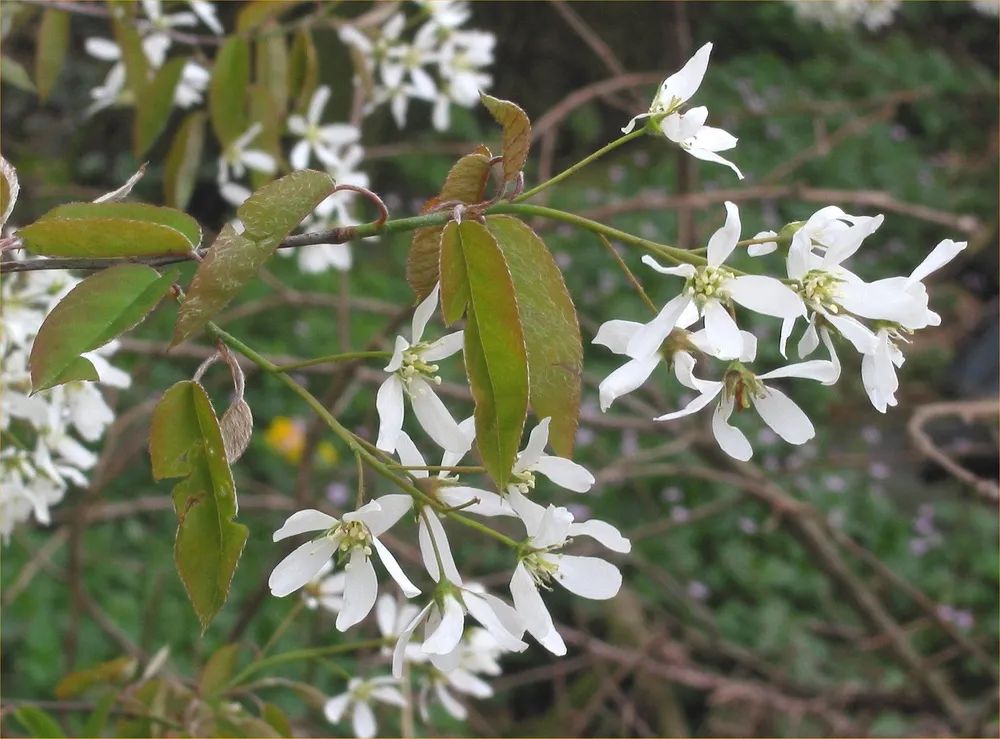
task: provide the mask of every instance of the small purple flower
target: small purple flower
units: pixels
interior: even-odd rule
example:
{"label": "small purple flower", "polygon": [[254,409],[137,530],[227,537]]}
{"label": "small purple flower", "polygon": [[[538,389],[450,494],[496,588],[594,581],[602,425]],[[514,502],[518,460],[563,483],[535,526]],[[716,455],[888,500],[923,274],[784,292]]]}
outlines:
{"label": "small purple flower", "polygon": [[593,443],[596,437],[595,431],[591,428],[582,426],[577,429],[575,438],[577,447],[586,447]]}
{"label": "small purple flower", "polygon": [[683,491],[678,487],[673,486],[666,488],[662,491],[661,496],[665,501],[672,503],[676,503],[682,500],[683,496]]}
{"label": "small purple flower", "polygon": [[639,230],[641,236],[648,239],[656,238],[659,234],[659,230],[655,224],[651,221],[645,220],[640,223]]}
{"label": "small purple flower", "polygon": [[953,622],[959,629],[966,630],[971,629],[975,623],[974,615],[969,611],[965,610],[956,610],[954,613]]}
{"label": "small purple flower", "polygon": [[741,517],[739,521],[739,528],[745,533],[749,535],[755,534],[758,530],[758,525],[752,518],[746,517]]}
{"label": "small purple flower", "polygon": [[595,204],[601,201],[604,197],[604,193],[600,189],[596,188],[588,188],[586,191],[585,196],[588,202],[592,204]]}
{"label": "small purple flower", "polygon": [[622,455],[627,457],[636,454],[639,450],[639,445],[638,432],[634,429],[626,429],[622,434],[621,447]]}
{"label": "small purple flower", "polygon": [[575,519],[580,520],[584,520],[590,517],[591,513],[590,508],[588,505],[581,503],[571,503],[566,506]]}
{"label": "small purple flower", "polygon": [[781,461],[776,455],[770,454],[763,457],[763,466],[769,471],[775,472],[781,469]]}
{"label": "small purple flower", "polygon": [[886,464],[877,460],[870,465],[868,471],[870,476],[875,479],[880,480],[888,479],[892,475],[891,468]]}
{"label": "small purple flower", "polygon": [[830,525],[835,528],[841,528],[846,520],[846,515],[844,511],[840,509],[832,509],[827,515],[827,520]]}
{"label": "small purple flower", "polygon": [[626,179],[627,171],[625,167],[619,164],[617,164],[610,167],[608,171],[608,175],[611,182],[615,184],[620,184]]}
{"label": "small purple flower", "polygon": [[690,597],[695,600],[704,600],[709,594],[709,590],[705,584],[699,581],[693,581],[688,585],[687,592]]}
{"label": "small purple flower", "polygon": [[829,475],[824,478],[824,485],[829,491],[839,493],[846,490],[847,484],[843,477],[836,475]]}
{"label": "small purple flower", "polygon": [[759,444],[765,446],[773,445],[778,441],[779,437],[773,430],[768,427],[765,427],[757,433],[756,437]]}
{"label": "small purple flower", "polygon": [[633,162],[636,166],[640,167],[644,167],[648,165],[650,161],[650,157],[648,152],[644,150],[641,150],[636,152],[633,156]]}
{"label": "small purple flower", "polygon": [[573,260],[571,255],[566,252],[560,251],[554,254],[555,261],[560,268],[564,270],[568,269],[572,266]]}
{"label": "small purple flower", "polygon": [[350,500],[350,490],[343,482],[333,482],[326,487],[325,494],[326,499],[333,505],[337,507],[342,507]]}
{"label": "small purple flower", "polygon": [[929,540],[921,538],[914,538],[909,540],[909,548],[912,555],[919,558],[924,556],[930,548],[930,544]]}
{"label": "small purple flower", "polygon": [[560,224],[555,230],[556,235],[561,238],[567,238],[573,235],[573,229],[571,225],[565,224]]}
{"label": "small purple flower", "polygon": [[680,523],[687,522],[690,518],[690,513],[688,509],[681,505],[671,507],[670,514],[673,521]]}
{"label": "small purple flower", "polygon": [[863,439],[867,444],[872,445],[879,444],[882,439],[882,435],[879,429],[873,426],[864,426],[861,431],[861,435]]}

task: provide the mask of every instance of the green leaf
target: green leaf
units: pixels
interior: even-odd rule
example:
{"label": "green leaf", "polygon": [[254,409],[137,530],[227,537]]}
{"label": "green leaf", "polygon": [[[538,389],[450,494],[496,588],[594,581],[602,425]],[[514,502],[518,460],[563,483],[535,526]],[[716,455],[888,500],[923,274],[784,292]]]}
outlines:
{"label": "green leaf", "polygon": [[246,34],[271,20],[276,19],[293,8],[300,3],[292,1],[258,0],[253,0],[244,4],[237,16],[236,25],[237,34]]}
{"label": "green leaf", "polygon": [[18,62],[8,56],[0,57],[0,79],[26,92],[35,93],[36,89],[26,69]]}
{"label": "green leaf", "polygon": [[514,216],[487,216],[487,225],[502,251],[513,281],[528,357],[530,402],[538,419],[551,417],[550,442],[557,455],[571,457],[578,423],[583,359],[580,331],[576,311],[560,270],[545,244],[532,229]]}
{"label": "green leaf", "polygon": [[504,490],[517,454],[528,406],[529,382],[526,348],[512,279],[500,247],[485,226],[470,219],[459,224],[452,221],[446,228],[455,230],[465,265],[469,294],[464,346],[466,368],[475,402],[476,441],[486,469],[500,490]]}
{"label": "green leaf", "polygon": [[102,663],[93,667],[72,673],[62,678],[56,686],[55,695],[60,700],[66,700],[76,698],[85,693],[92,687],[127,683],[134,675],[139,664],[134,656],[124,656],[113,660]]}
{"label": "green leaf", "polygon": [[23,705],[11,714],[31,737],[39,739],[62,739],[65,735],[58,722],[41,709],[30,705]]}
{"label": "green leaf", "polygon": [[218,421],[206,391],[195,381],[183,381],[171,386],[154,409],[150,437],[150,452],[154,479],[186,476],[173,490],[174,508],[179,520],[174,550],[176,567],[204,631],[225,603],[237,564],[248,536],[248,528],[231,520],[237,513],[236,492],[231,472],[227,462]]}
{"label": "green leaf", "polygon": [[179,128],[166,159],[164,178],[164,199],[168,205],[182,210],[187,207],[194,189],[205,139],[205,125],[207,118],[205,111],[197,111],[187,116]]}
{"label": "green leaf", "polygon": [[125,66],[127,87],[132,93],[133,100],[141,100],[143,93],[149,81],[149,64],[142,45],[141,37],[136,29],[123,20],[116,20],[112,23],[115,40],[122,52],[122,60]]}
{"label": "green leaf", "polygon": [[263,28],[263,32],[258,38],[256,44],[256,82],[262,85],[271,101],[275,117],[284,120],[287,111],[289,91],[289,52],[284,34],[278,31],[277,23],[270,21]]}
{"label": "green leaf", "polygon": [[[462,157],[451,169],[439,194],[425,204],[422,213],[428,213],[437,203],[457,200],[469,204],[482,202],[490,170],[489,161],[492,155],[487,147],[479,146],[473,153]],[[443,226],[415,229],[408,254],[407,280],[420,302],[433,290],[439,279],[439,266]]]}
{"label": "green leaf", "polygon": [[231,678],[235,668],[240,648],[238,644],[230,644],[222,647],[211,656],[203,668],[199,682],[199,687],[202,697],[207,700],[211,700],[220,694]]}
{"label": "green leaf", "polygon": [[75,379],[98,380],[92,364],[80,355],[98,348],[138,324],[170,289],[178,274],[177,269],[161,276],[153,269],[143,265],[129,264],[115,266],[89,276],[73,288],[45,318],[32,345],[29,362],[33,393]]}
{"label": "green leaf", "polygon": [[167,62],[156,74],[152,81],[147,85],[139,99],[135,118],[133,135],[134,155],[139,158],[148,151],[166,125],[173,107],[174,96],[184,68],[188,61],[185,57],[178,57]]}
{"label": "green leaf", "polygon": [[[278,112],[271,98],[271,94],[263,84],[253,84],[248,89],[248,96],[250,104],[251,120],[262,125],[262,129],[253,142],[254,148],[268,153],[278,162],[282,161],[281,139],[281,129],[284,119]],[[252,190],[257,190],[274,179],[274,173],[251,169],[249,173],[250,185]]]}
{"label": "green leaf", "polygon": [[246,94],[250,81],[250,45],[246,39],[232,36],[221,48],[216,58],[209,89],[208,108],[212,125],[216,135],[225,149],[248,129]]}
{"label": "green leaf", "polygon": [[93,711],[87,719],[82,731],[81,736],[92,737],[101,737],[106,727],[110,712],[117,698],[116,693],[111,690],[100,697],[96,702]]}
{"label": "green leaf", "polygon": [[481,92],[479,98],[494,118],[502,127],[502,146],[504,181],[508,183],[515,180],[524,167],[530,146],[531,134],[530,120],[525,112],[517,105],[509,101],[498,99]]}
{"label": "green leaf", "polygon": [[54,88],[59,74],[63,66],[69,42],[69,16],[67,12],[47,8],[43,14],[37,42],[35,62],[35,76],[39,97],[44,101]]}
{"label": "green leaf", "polygon": [[300,170],[279,179],[254,193],[236,212],[245,230],[238,234],[231,223],[226,224],[200,264],[179,313],[171,346],[175,346],[207,323],[233,299],[273,253],[282,240],[323,200],[333,192],[336,184],[328,174],[312,170]]}
{"label": "green leaf", "polygon": [[275,703],[265,702],[262,707],[261,712],[261,717],[282,737],[293,737],[293,732],[290,721],[282,710]]}
{"label": "green leaf", "polygon": [[293,106],[295,110],[305,111],[313,93],[318,86],[319,76],[319,70],[318,57],[311,31],[307,28],[301,28],[295,35],[292,45],[289,66],[289,92],[294,102]]}
{"label": "green leaf", "polygon": [[[186,213],[174,209],[140,203],[103,202],[101,203],[70,203],[58,206],[42,216],[38,222],[53,220],[120,220],[124,222],[142,222],[164,226],[180,234],[185,239],[187,247],[184,252],[199,247],[201,240],[201,228],[197,221]],[[131,254],[123,254],[119,256],[128,256]]]}

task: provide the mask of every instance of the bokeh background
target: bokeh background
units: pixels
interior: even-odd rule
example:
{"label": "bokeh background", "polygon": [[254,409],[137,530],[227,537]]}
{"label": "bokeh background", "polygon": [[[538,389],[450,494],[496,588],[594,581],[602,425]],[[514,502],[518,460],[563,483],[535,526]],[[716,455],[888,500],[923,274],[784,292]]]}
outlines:
{"label": "bokeh background", "polygon": [[[631,535],[634,552],[621,560],[626,582],[618,598],[600,605],[553,592],[548,599],[571,650],[559,661],[538,647],[506,659],[492,699],[471,702],[467,725],[440,715],[429,732],[444,735],[591,736],[950,735],[959,717],[971,734],[997,736],[998,550],[996,506],[928,460],[913,441],[913,418],[924,408],[996,398],[998,378],[998,26],[996,17],[963,2],[904,3],[887,25],[833,27],[802,18],[783,2],[475,2],[474,24],[497,34],[492,94],[519,102],[537,126],[527,181],[534,184],[610,141],[630,116],[645,110],[658,82],[707,41],[715,42],[712,64],[696,101],[711,108],[713,123],[740,137],[733,158],[748,177],[739,183],[728,169],[700,163],[654,139],[640,139],[553,189],[548,203],[678,247],[700,247],[723,220],[723,199],[739,203],[746,235],[801,219],[828,203],[860,215],[886,214],[885,223],[853,262],[868,279],[908,272],[943,237],[969,241],[967,251],[931,279],[932,304],[944,322],[917,335],[901,371],[900,406],[882,416],[865,399],[856,357],[844,356],[845,376],[835,389],[796,385],[794,394],[820,429],[815,441],[794,449],[753,425],[754,466],[733,467],[715,451],[703,423],[655,425],[648,418],[677,406],[681,394],[664,376],[602,416],[595,384],[617,365],[607,351],[587,346],[583,416],[576,455],[599,479],[591,494],[571,501]],[[355,484],[352,455],[271,378],[250,373],[246,395],[255,415],[255,438],[234,472],[250,537],[226,607],[203,637],[174,570],[170,485],[151,482],[146,450],[150,407],[167,386],[189,376],[211,349],[196,340],[165,356],[174,313],[165,307],[125,339],[115,361],[133,374],[132,388],[108,395],[121,416],[105,444],[106,463],[87,492],[76,490],[54,511],[53,526],[20,528],[0,555],[2,701],[54,701],[53,688],[66,673],[129,654],[146,658],[168,644],[172,670],[192,677],[211,653],[229,640],[265,644],[291,605],[267,595],[266,577],[282,553],[270,535],[304,501],[347,506]],[[3,154],[18,166],[23,189],[14,220],[22,225],[64,201],[91,199],[117,186],[138,168],[129,146],[130,113],[118,110],[84,118],[88,90],[101,82],[106,67],[83,54],[84,38],[108,33],[102,19],[77,16],[65,70],[48,102],[4,83],[0,113]],[[357,249],[350,273],[301,274],[293,260],[275,259],[219,322],[266,354],[301,359],[364,345],[412,302],[405,280],[406,236],[386,237]],[[427,106],[416,106],[402,132],[383,108],[364,124],[365,170],[395,216],[417,213],[457,157],[481,141],[496,145],[497,129],[484,110],[456,110],[447,134],[432,130]],[[541,222],[538,228],[557,257],[580,312],[585,345],[603,319],[642,316],[644,308],[594,236]],[[933,442],[983,479],[997,479],[996,416],[967,424],[947,409],[925,425]],[[369,366],[340,388],[335,412],[350,428],[375,431],[374,393],[383,373]],[[331,118],[348,115],[352,70],[334,31],[316,29],[324,82],[332,87]],[[453,532],[459,565],[493,587],[506,587],[503,555]],[[216,190],[211,144],[189,210],[211,231],[231,214]],[[301,735],[342,734],[297,695],[272,689],[266,698],[283,708]],[[341,640],[327,614],[309,611],[281,638],[280,650]],[[331,696],[343,689],[338,672],[315,662],[276,669]],[[167,129],[134,195],[160,203]],[[4,54],[30,62],[37,23],[28,22],[5,40]],[[340,380],[333,365],[301,373],[310,391],[322,398]],[[638,254],[627,254],[657,304],[671,297],[674,285],[639,272]],[[228,376],[219,368],[205,378],[218,406],[226,399]],[[444,384],[459,417],[472,408],[459,384]],[[80,733],[86,713],[55,709],[68,732]],[[402,535],[396,552],[407,569],[420,560]],[[776,324],[763,360],[778,362]],[[224,24],[241,3],[220,3]],[[400,730],[387,715],[383,735]]]}

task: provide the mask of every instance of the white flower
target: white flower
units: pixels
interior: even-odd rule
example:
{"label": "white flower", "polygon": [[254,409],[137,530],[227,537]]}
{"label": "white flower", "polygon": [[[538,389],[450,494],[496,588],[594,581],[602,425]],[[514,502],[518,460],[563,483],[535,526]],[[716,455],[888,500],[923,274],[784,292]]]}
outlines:
{"label": "white flower", "polygon": [[448,714],[458,720],[466,720],[468,712],[459,700],[452,694],[453,690],[463,694],[482,699],[493,695],[493,689],[483,680],[477,677],[477,673],[499,675],[501,671],[498,660],[505,651],[487,630],[473,627],[468,630],[465,637],[459,647],[456,667],[446,672],[434,668],[425,676],[418,696],[418,706],[422,720],[426,723],[430,722],[428,700],[432,692]]}
{"label": "white flower", "polygon": [[492,33],[471,30],[453,32],[442,46],[439,59],[439,70],[442,80],[446,85],[448,94],[453,102],[462,107],[471,107],[479,104],[479,92],[492,86],[492,76],[480,70],[494,62],[493,51],[497,39]]}
{"label": "white flower", "polygon": [[[815,430],[807,415],[786,395],[777,389],[764,385],[763,380],[791,377],[809,379],[825,382],[840,372],[835,362],[814,360],[790,365],[756,376],[740,364],[732,365],[721,381],[707,381],[696,378],[692,372],[695,361],[689,354],[681,352],[675,355],[675,370],[681,383],[699,393],[684,409],[657,417],[655,421],[667,421],[693,414],[707,406],[721,394],[721,398],[713,414],[712,432],[723,451],[737,459],[745,461],[752,457],[752,447],[743,432],[728,423],[735,407],[741,411],[753,406],[767,425],[784,440],[792,444],[802,444],[815,436]],[[756,347],[748,347],[740,361],[753,361]]]}
{"label": "white flower", "polygon": [[415,416],[426,433],[444,449],[463,453],[468,450],[467,439],[443,403],[434,393],[432,384],[439,383],[438,366],[430,363],[451,356],[462,349],[463,331],[457,331],[432,342],[421,342],[423,333],[437,303],[440,283],[415,310],[412,323],[411,341],[397,335],[393,355],[385,370],[391,374],[378,390],[376,403],[379,419],[379,431],[376,446],[383,451],[394,452],[402,427],[404,412],[404,396],[409,397]]}
{"label": "white flower", "polygon": [[252,194],[248,188],[233,181],[244,177],[247,169],[272,174],[276,171],[277,165],[274,158],[269,154],[261,150],[252,150],[246,148],[263,130],[262,124],[255,123],[227,147],[220,158],[218,180],[221,196],[236,207],[240,205]]}
{"label": "white flower", "polygon": [[642,261],[662,274],[686,277],[686,284],[682,292],[668,303],[653,320],[636,331],[628,343],[625,353],[632,358],[651,358],[677,324],[684,312],[693,301],[705,321],[706,336],[712,355],[724,359],[737,358],[743,351],[743,340],[739,327],[726,308],[729,303],[734,302],[757,313],[783,318],[805,315],[805,308],[802,300],[795,292],[775,278],[761,275],[737,276],[722,264],[735,249],[740,236],[741,226],[737,205],[726,201],[727,218],[725,225],[714,233],[707,246],[707,266],[697,267],[689,263],[668,269],[646,254]]}
{"label": "white flower", "polygon": [[222,35],[226,32],[217,18],[215,4],[207,0],[188,0],[189,5],[197,17],[217,35]]}
{"label": "white flower", "polygon": [[[303,587],[303,599],[307,607],[312,610],[322,608],[332,613],[338,613],[344,608],[344,593],[347,579],[346,572],[335,572],[333,562],[328,560],[310,581]],[[391,597],[385,595],[380,597]]]}
{"label": "white flower", "polygon": [[571,592],[584,598],[603,600],[615,597],[623,581],[619,570],[609,562],[597,557],[565,555],[558,552],[572,536],[589,536],[613,551],[627,553],[632,547],[614,526],[596,519],[575,523],[573,514],[567,509],[550,505],[547,509],[531,501],[515,489],[508,492],[508,500],[524,524],[532,549],[520,559],[511,578],[510,587],[515,609],[526,629],[541,645],[558,656],[566,653],[565,644],[557,631],[538,591],[539,586],[548,587],[548,583],[554,580]]}
{"label": "white flower", "polygon": [[898,388],[897,367],[901,367],[905,359],[895,342],[903,337],[896,331],[883,326],[878,332],[871,351],[862,356],[862,378],[865,389],[874,408],[883,413],[887,412],[887,406],[893,406],[897,404],[895,393]]}
{"label": "white flower", "polygon": [[[433,492],[439,500],[450,507],[461,508],[462,512],[486,516],[515,516],[514,511],[504,499],[495,492],[459,484],[459,475],[440,470],[436,476],[438,484]],[[396,451],[402,464],[408,467],[426,467],[426,462],[409,435],[402,430],[397,437]],[[457,426],[467,441],[465,449],[457,452],[445,451],[441,461],[440,467],[456,467],[471,447],[475,437],[475,425],[474,416],[466,419]],[[416,478],[427,478],[430,474],[425,470],[414,469],[409,471]]]}
{"label": "white flower", "polygon": [[818,22],[827,30],[844,30],[856,25],[863,25],[871,32],[891,23],[900,4],[900,0],[831,0],[827,2],[807,2],[803,0],[785,0],[793,6],[797,20]]}
{"label": "white flower", "polygon": [[379,677],[367,680],[352,677],[348,684],[347,692],[329,699],[324,706],[324,716],[333,724],[339,723],[347,712],[351,713],[354,736],[360,739],[370,739],[376,736],[377,726],[375,715],[372,707],[373,701],[401,708],[406,706],[405,698],[397,687],[398,681],[389,677]]}
{"label": "white flower", "polygon": [[635,117],[622,129],[623,133],[631,133],[638,121],[655,116],[661,131],[665,136],[696,158],[729,166],[743,180],[743,175],[736,165],[715,153],[735,148],[738,140],[724,130],[706,126],[708,111],[704,106],[693,108],[682,114],[678,111],[694,94],[700,86],[706,72],[713,45],[709,42],[699,49],[683,68],[663,81],[647,113]]}
{"label": "white flower", "polygon": [[0,535],[4,544],[8,543],[13,529],[19,524],[29,520],[33,515],[38,524],[47,525],[51,522],[49,510],[51,506],[59,502],[65,493],[66,485],[59,480],[52,480],[39,473],[32,457],[28,452],[6,444],[0,455],[0,507],[4,513],[0,517]]}
{"label": "white flower", "polygon": [[389,550],[377,538],[398,521],[412,506],[412,499],[407,495],[397,494],[383,496],[362,506],[354,512],[345,514],[341,520],[313,509],[302,510],[289,517],[272,538],[276,541],[305,532],[322,531],[322,535],[300,546],[279,563],[270,575],[269,586],[273,596],[283,597],[307,584],[335,554],[345,562],[346,580],[344,592],[344,603],[336,622],[337,630],[344,631],[365,618],[374,606],[378,592],[378,582],[370,557],[374,547],[383,565],[407,597],[413,597],[421,592],[408,579]]}
{"label": "white flower", "polygon": [[393,675],[400,678],[410,638],[420,623],[426,622],[424,639],[420,649],[438,669],[448,672],[456,668],[460,656],[459,647],[465,628],[465,615],[466,611],[491,633],[502,647],[511,651],[522,651],[528,647],[520,638],[525,630],[513,608],[474,584],[465,585],[457,568],[444,527],[433,510],[427,507],[421,511],[418,538],[423,562],[432,579],[439,584],[435,598],[416,614],[401,634],[393,653]]}
{"label": "white flower", "polygon": [[326,166],[334,166],[340,161],[341,149],[360,140],[360,133],[356,127],[348,124],[334,124],[320,125],[323,111],[331,93],[329,86],[321,85],[315,90],[309,104],[306,117],[296,114],[289,117],[288,124],[289,132],[301,138],[291,149],[289,160],[295,170],[308,168],[310,151]]}
{"label": "white flower", "polygon": [[200,65],[192,61],[188,61],[182,71],[182,75],[174,94],[174,103],[179,107],[186,109],[201,103],[203,99],[203,94],[212,78],[210,72]]}
{"label": "white flower", "polygon": [[582,466],[568,459],[543,453],[548,440],[551,417],[546,417],[531,431],[528,442],[524,450],[518,453],[508,484],[508,491],[515,489],[526,495],[535,485],[534,473],[540,473],[559,486],[574,492],[583,493],[589,491],[595,481],[593,475]]}

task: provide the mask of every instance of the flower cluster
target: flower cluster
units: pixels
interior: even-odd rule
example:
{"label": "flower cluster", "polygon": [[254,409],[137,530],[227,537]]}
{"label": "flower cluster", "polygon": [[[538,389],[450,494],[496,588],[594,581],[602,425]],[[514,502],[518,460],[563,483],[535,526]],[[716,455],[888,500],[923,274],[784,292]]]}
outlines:
{"label": "flower cluster", "polygon": [[[224,31],[217,18],[214,4],[205,0],[190,0],[189,4],[193,12],[164,13],[160,0],[142,0],[141,7],[146,19],[138,26],[142,39],[142,47],[151,76],[164,65],[172,43],[170,29],[197,26],[199,21],[209,27],[213,33],[221,35]],[[85,49],[90,56],[103,61],[114,62],[103,83],[89,92],[93,102],[85,113],[89,116],[100,110],[118,105],[130,105],[136,103],[126,87],[126,68],[119,45],[108,39],[93,37],[85,39]],[[174,105],[186,109],[201,103],[210,79],[209,70],[192,60],[187,60],[174,93]]]}
{"label": "flower cluster", "polygon": [[[579,520],[568,507],[536,501],[539,474],[557,486],[578,493],[588,492],[596,480],[586,469],[568,459],[544,453],[548,442],[550,418],[540,419],[512,467],[507,488],[500,493],[464,484],[455,472],[476,441],[473,418],[457,423],[433,389],[437,381],[437,362],[455,354],[462,346],[462,331],[429,341],[423,339],[438,301],[438,286],[415,310],[410,339],[399,337],[376,403],[380,421],[378,449],[398,454],[400,463],[428,495],[417,499],[408,494],[389,494],[370,500],[338,518],[314,509],[295,512],[274,535],[275,541],[311,531],[314,538],[302,544],[277,565],[268,580],[273,595],[282,597],[302,588],[308,605],[336,613],[336,628],[343,631],[363,621],[374,608],[381,633],[394,642],[391,653],[392,676],[352,680],[346,693],[330,700],[325,714],[334,724],[350,713],[357,736],[372,736],[375,730],[372,702],[400,706],[398,683],[409,675],[419,676],[420,713],[426,716],[428,699],[433,695],[452,716],[463,718],[466,712],[454,693],[483,698],[493,693],[479,675],[498,675],[501,654],[526,650],[525,633],[557,656],[567,649],[541,594],[556,584],[581,597],[602,601],[616,596],[623,580],[617,566],[602,558],[566,552],[576,537],[588,537],[613,552],[628,553],[631,544],[615,527],[601,520]],[[503,517],[519,520],[526,536],[514,549],[516,561],[509,581],[510,602],[465,579],[457,566],[445,527],[449,512],[457,510],[464,516]],[[380,592],[373,558],[377,558],[407,600],[420,597],[422,592],[406,574],[381,537],[407,516],[416,522],[419,550],[433,590],[422,605],[396,604],[396,596]],[[403,429],[404,399],[407,395],[421,429],[444,450],[440,470],[433,479],[414,440]]]}
{"label": "flower cluster", "polygon": [[[49,507],[61,501],[70,485],[85,487],[88,481],[86,472],[96,464],[97,456],[81,442],[98,442],[115,416],[95,383],[82,381],[69,383],[30,396],[31,383],[28,371],[28,357],[32,341],[46,315],[78,281],[62,271],[32,271],[5,278],[0,289],[3,310],[0,319],[0,391],[4,397],[0,409],[0,434],[3,440],[0,456],[0,534],[6,543],[15,526],[32,518],[44,525],[50,524]],[[105,358],[116,351],[117,343],[112,342],[85,356],[96,368],[103,384],[121,389],[130,386],[130,375],[111,365]]]}
{"label": "flower cluster", "polygon": [[[828,0],[824,2],[814,2],[810,0],[785,0],[793,8],[797,21],[818,23],[828,30],[843,30],[862,25],[869,31],[873,32],[890,25],[893,21],[902,4],[900,0]],[[996,0],[970,0],[968,4],[977,12],[988,17],[996,17],[1000,11],[1000,3]]]}
{"label": "flower cluster", "polygon": [[[355,84],[367,85],[370,92],[365,110],[366,115],[387,102],[399,128],[405,128],[410,99],[432,103],[432,124],[437,131],[444,131],[450,127],[450,106],[473,107],[479,103],[479,92],[492,86],[492,77],[481,70],[493,63],[494,34],[460,28],[471,16],[467,3],[450,0],[423,0],[419,5],[424,19],[410,41],[402,38],[408,22],[403,12],[393,14],[375,34],[366,33],[352,26],[341,28],[341,39],[358,52],[364,66]],[[427,71],[434,67],[437,79]]]}

